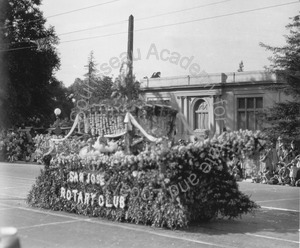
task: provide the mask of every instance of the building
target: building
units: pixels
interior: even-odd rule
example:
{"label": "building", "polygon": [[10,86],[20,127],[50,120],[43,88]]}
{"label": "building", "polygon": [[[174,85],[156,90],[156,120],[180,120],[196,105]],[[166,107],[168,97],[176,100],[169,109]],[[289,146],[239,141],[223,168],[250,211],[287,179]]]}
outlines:
{"label": "building", "polygon": [[146,100],[153,103],[162,103],[171,105],[179,110],[179,117],[177,123],[177,135],[181,137],[187,138],[187,136],[198,135],[202,136],[206,134],[210,136],[220,133],[225,130],[232,131],[241,129],[256,130],[261,129],[263,120],[259,117],[259,112],[264,109],[271,107],[274,103],[288,100],[288,97],[281,92],[272,90],[272,86],[284,83],[279,76],[265,71],[249,71],[247,72],[240,72],[211,74],[203,73],[197,76],[186,76],[144,79],[141,86]]}

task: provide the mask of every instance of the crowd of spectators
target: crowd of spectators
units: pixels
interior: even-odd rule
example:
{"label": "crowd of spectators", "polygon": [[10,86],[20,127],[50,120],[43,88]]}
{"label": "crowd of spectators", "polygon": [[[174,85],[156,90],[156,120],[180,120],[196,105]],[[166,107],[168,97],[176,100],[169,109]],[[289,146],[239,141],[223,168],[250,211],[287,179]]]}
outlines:
{"label": "crowd of spectators", "polygon": [[274,184],[294,186],[300,186],[300,153],[298,147],[297,148],[294,140],[289,143],[284,143],[279,136],[276,146],[272,143],[267,144],[266,148],[261,152],[260,159],[260,167],[259,174],[252,178],[253,182],[257,182],[267,184]]}
{"label": "crowd of spectators", "polygon": [[[296,186],[300,186],[300,152],[294,141],[285,144],[279,136],[276,144],[270,142],[266,143],[260,154],[259,164],[260,162],[258,173],[252,176],[252,182],[267,184],[274,184]],[[38,135],[32,130],[14,129],[16,130],[4,130],[0,131],[0,161],[6,161],[11,162],[18,161],[35,162],[42,163],[43,156],[49,149],[49,141],[52,135],[50,133],[45,135]],[[243,168],[241,159],[236,156],[233,152],[231,161],[228,161],[228,167],[231,174],[238,180],[244,179],[246,175],[242,168]],[[178,144],[185,144],[183,140],[179,140]]]}

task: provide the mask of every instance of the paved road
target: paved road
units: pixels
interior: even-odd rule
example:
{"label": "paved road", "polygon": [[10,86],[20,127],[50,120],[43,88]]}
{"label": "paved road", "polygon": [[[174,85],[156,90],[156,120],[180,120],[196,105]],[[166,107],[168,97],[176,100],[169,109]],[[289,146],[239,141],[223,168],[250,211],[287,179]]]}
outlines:
{"label": "paved road", "polygon": [[187,247],[260,247],[272,248],[293,247],[298,248],[300,244],[299,239],[299,188],[284,186],[254,184],[247,182],[240,182],[240,189],[263,207],[254,214],[244,215],[242,219],[232,220],[224,220],[220,219],[209,223],[205,223],[182,230],[173,231],[137,225],[112,222],[99,218],[92,218],[65,213],[27,207],[25,200],[28,192],[42,168],[40,165],[0,163],[0,227],[13,226],[17,228],[21,242],[22,248],[60,247],[58,248],[79,247],[97,248],[104,247],[148,247],[176,247],[180,248]]}

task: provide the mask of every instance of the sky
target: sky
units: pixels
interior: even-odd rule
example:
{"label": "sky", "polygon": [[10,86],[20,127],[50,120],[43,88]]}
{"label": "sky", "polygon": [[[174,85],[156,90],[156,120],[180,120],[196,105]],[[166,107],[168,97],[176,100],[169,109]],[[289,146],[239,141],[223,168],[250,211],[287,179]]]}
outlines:
{"label": "sky", "polygon": [[235,72],[239,67],[240,62],[243,61],[245,71],[262,70],[270,64],[268,57],[273,55],[260,46],[260,42],[274,46],[281,46],[285,44],[284,35],[289,34],[285,26],[291,22],[289,18],[299,14],[300,1],[288,0],[147,0],[43,0],[40,8],[47,19],[46,27],[53,26],[60,40],[57,50],[61,60],[60,70],[56,72],[55,76],[67,86],[71,85],[77,77],[82,79],[87,72],[88,56],[93,52],[99,75],[115,77],[119,74],[120,67],[126,55],[128,36],[128,19],[131,14],[134,18],[134,54],[133,71],[137,80],[141,80],[144,76],[150,77],[155,72],[161,72],[161,77],[196,75],[204,72],[208,73]]}

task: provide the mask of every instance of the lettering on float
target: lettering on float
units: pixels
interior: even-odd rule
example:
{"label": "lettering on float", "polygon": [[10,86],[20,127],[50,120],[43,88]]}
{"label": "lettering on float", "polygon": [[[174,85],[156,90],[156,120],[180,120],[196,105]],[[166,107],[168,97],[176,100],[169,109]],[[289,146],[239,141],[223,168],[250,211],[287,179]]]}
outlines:
{"label": "lettering on float", "polygon": [[[135,187],[131,187],[126,184],[122,183],[121,188],[118,184],[114,193],[107,191],[104,195],[96,192],[83,192],[76,189],[68,189],[62,186],[60,192],[60,197],[69,201],[73,201],[77,204],[81,204],[111,208],[113,207],[118,208],[124,208],[125,206],[126,197],[129,196],[133,199],[140,198],[145,201],[153,200],[153,193],[162,193],[163,189],[154,189],[146,187],[142,189]],[[105,180],[104,173],[97,173],[69,171],[67,182],[75,184],[78,183],[104,186],[106,184]],[[167,187],[167,190],[173,199],[176,199],[180,192],[186,192],[199,183],[199,179],[196,174],[192,173],[190,176],[176,184],[173,184]],[[209,173],[213,165],[218,166],[218,164],[215,160],[221,158],[220,149],[213,147],[211,147],[208,154],[204,152],[200,153],[200,158],[205,158],[205,162],[200,163],[196,161],[195,166],[205,173]]]}

